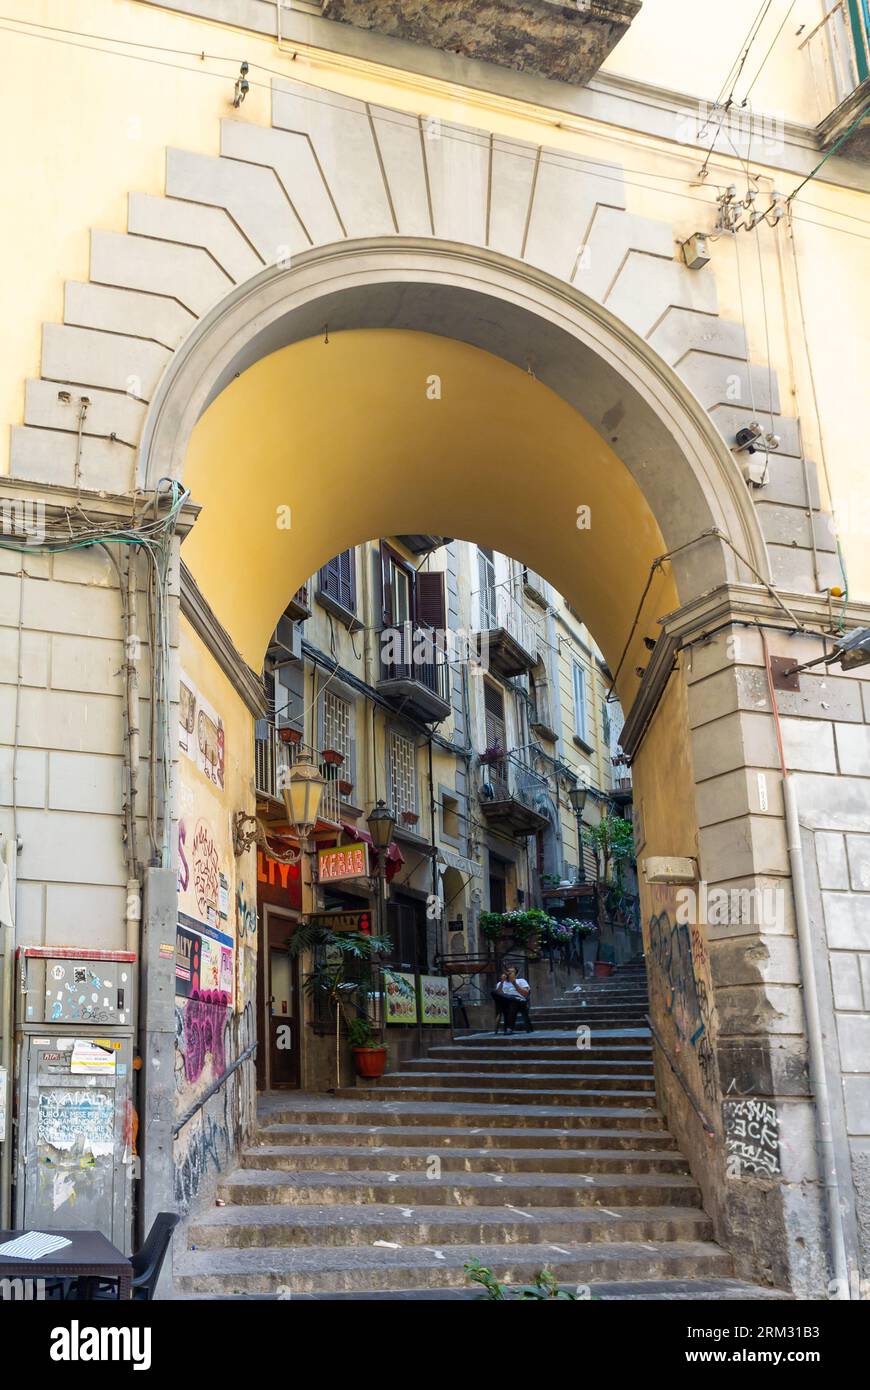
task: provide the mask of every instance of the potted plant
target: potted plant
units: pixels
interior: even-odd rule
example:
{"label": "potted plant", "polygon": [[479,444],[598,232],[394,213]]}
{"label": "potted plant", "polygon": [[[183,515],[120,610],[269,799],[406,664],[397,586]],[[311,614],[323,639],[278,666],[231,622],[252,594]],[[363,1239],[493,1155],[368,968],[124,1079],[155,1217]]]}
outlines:
{"label": "potted plant", "polygon": [[410,810],[405,810],[401,812],[401,820],[406,824],[412,826],[416,825],[419,820],[419,814]]}
{"label": "potted plant", "polygon": [[354,783],[347,779],[340,779],[338,782],[339,793],[344,797],[350,796],[353,791]]}
{"label": "potted plant", "polygon": [[371,974],[360,967],[360,963],[371,962],[376,955],[390,953],[393,948],[392,940],[360,932],[335,932],[329,928],[304,921],[296,927],[287,942],[288,953],[293,957],[309,956],[311,967],[304,977],[304,989],[308,995],[324,999],[334,1014],[335,1032],[336,1088],[341,1086],[341,1060],[340,1037],[342,1020],[348,1022],[346,1011],[354,1004],[358,1014],[368,1002]]}
{"label": "potted plant", "polygon": [[596,864],[596,891],[598,934],[598,948],[594,970],[596,976],[609,976],[614,972],[616,960],[615,949],[612,942],[613,920],[610,910],[611,896],[615,888],[622,894],[624,867],[634,856],[633,833],[631,823],[610,812],[595,825],[583,827],[583,839],[594,849]]}
{"label": "potted plant", "polygon": [[368,1078],[378,1078],[382,1076],[386,1067],[387,1047],[379,1041],[367,1018],[359,1016],[351,1021],[348,1031],[349,1041],[358,1076]]}
{"label": "potted plant", "polygon": [[279,740],[286,745],[296,745],[300,744],[303,736],[301,730],[288,726],[283,726],[278,729]]}
{"label": "potted plant", "polygon": [[327,749],[321,751],[321,757],[323,761],[330,766],[340,767],[343,763],[344,759],[344,755],[338,751],[333,749]]}
{"label": "potted plant", "polygon": [[505,759],[505,749],[497,742],[492,745],[487,746],[479,755],[479,762],[483,765],[490,765],[499,763]]}

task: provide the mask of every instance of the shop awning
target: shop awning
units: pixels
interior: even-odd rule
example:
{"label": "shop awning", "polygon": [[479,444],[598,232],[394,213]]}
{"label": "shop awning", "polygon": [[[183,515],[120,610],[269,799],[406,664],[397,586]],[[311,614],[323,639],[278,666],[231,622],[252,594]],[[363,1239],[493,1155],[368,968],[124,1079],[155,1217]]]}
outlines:
{"label": "shop awning", "polygon": [[[385,879],[389,883],[405,862],[404,854],[395,842],[391,842],[387,848],[385,856]],[[341,822],[342,829],[352,841],[365,842],[374,848],[371,836],[369,832],[360,828],[351,822]]]}

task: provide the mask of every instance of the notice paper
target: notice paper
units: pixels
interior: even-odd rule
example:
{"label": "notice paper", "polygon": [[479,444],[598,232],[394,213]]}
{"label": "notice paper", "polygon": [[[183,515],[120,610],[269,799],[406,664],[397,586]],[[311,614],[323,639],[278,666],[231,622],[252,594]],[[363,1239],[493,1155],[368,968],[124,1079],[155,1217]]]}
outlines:
{"label": "notice paper", "polygon": [[115,1072],[116,1059],[114,1050],[107,1050],[98,1044],[85,1040],[77,1039],[74,1043],[72,1054],[70,1070],[71,1074],[103,1074]]}
{"label": "notice paper", "polygon": [[61,1249],[71,1244],[70,1240],[62,1236],[36,1232],[27,1232],[0,1246],[0,1255],[9,1258],[36,1260]]}

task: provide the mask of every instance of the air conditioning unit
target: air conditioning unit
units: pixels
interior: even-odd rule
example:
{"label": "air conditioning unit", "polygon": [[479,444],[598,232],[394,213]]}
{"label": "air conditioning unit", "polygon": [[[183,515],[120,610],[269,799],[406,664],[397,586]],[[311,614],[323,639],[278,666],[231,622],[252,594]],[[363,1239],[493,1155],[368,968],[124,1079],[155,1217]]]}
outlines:
{"label": "air conditioning unit", "polygon": [[267,650],[267,654],[276,665],[301,659],[302,651],[302,634],[298,623],[283,615],[279,621]]}

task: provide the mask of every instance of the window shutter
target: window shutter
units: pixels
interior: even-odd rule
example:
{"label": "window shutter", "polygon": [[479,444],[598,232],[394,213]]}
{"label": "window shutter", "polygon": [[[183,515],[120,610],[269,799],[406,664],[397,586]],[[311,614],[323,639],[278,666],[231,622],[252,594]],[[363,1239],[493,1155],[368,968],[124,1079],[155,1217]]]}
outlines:
{"label": "window shutter", "polygon": [[390,628],[394,626],[392,582],[392,561],[387,547],[382,541],[380,550],[381,560],[382,617],[383,627]]}
{"label": "window shutter", "polygon": [[421,625],[443,631],[446,627],[444,572],[419,572],[416,577],[416,620]]}
{"label": "window shutter", "polygon": [[339,583],[340,587],[339,602],[350,611],[355,611],[355,553],[353,549],[347,549],[338,557],[339,571]]}

